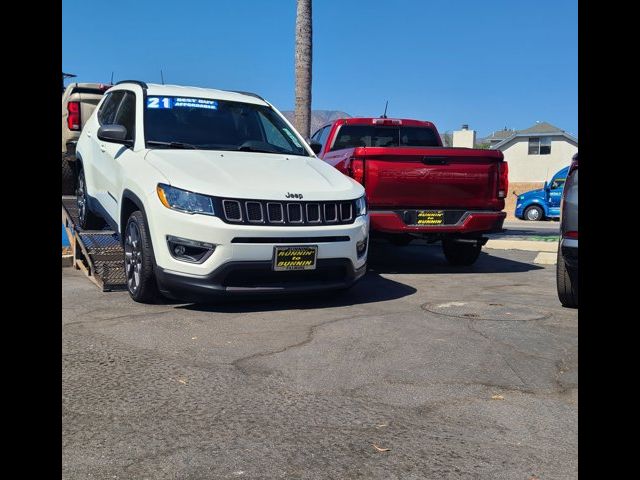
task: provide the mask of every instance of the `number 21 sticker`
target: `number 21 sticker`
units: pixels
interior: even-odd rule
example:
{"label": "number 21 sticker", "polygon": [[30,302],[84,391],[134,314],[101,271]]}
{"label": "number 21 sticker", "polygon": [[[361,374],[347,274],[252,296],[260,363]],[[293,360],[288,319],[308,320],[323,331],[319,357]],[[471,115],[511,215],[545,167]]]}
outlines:
{"label": "number 21 sticker", "polygon": [[147,108],[162,109],[168,109],[172,108],[172,99],[169,97],[147,97]]}

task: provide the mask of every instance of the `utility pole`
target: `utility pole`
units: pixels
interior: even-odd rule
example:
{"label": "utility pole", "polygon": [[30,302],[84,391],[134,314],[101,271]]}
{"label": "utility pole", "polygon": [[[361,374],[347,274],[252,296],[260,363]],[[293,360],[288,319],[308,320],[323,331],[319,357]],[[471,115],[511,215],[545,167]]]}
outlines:
{"label": "utility pole", "polygon": [[297,0],[296,31],[295,58],[295,109],[294,126],[303,137],[309,138],[311,134],[311,104],[312,72],[312,0]]}

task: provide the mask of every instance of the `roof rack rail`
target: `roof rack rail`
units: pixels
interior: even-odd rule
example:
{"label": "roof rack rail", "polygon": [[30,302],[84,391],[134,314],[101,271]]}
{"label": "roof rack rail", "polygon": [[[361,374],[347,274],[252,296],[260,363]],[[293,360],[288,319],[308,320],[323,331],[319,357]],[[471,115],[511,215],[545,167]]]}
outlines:
{"label": "roof rack rail", "polygon": [[127,83],[131,83],[136,84],[143,88],[143,89],[147,89],[148,87],[146,83],[142,81],[136,80],[123,80],[118,82],[117,81],[116,85]]}
{"label": "roof rack rail", "polygon": [[233,90],[229,90],[227,91],[241,94],[254,97],[259,99],[265,101],[264,98],[257,94],[252,92],[242,91]]}

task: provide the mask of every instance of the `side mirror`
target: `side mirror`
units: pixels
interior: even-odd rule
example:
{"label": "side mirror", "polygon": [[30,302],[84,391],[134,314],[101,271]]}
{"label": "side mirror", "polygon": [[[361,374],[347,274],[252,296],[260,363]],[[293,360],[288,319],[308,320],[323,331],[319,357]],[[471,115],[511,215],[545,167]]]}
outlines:
{"label": "side mirror", "polygon": [[549,190],[549,186],[547,181],[545,181],[544,184],[543,189],[545,190]]}
{"label": "side mirror", "polygon": [[313,140],[309,140],[309,145],[312,150],[316,155],[321,152],[322,148],[322,144],[312,139]]}
{"label": "side mirror", "polygon": [[97,134],[98,139],[103,140],[109,142],[122,144],[130,146],[134,144],[132,141],[127,139],[127,128],[121,125],[114,124],[110,125],[104,125],[99,128]]}

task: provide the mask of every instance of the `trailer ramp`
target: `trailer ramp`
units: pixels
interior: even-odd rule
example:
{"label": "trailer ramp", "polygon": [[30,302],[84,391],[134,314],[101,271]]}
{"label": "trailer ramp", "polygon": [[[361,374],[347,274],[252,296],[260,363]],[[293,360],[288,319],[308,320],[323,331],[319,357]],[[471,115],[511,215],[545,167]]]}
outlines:
{"label": "trailer ramp", "polygon": [[126,289],[126,277],[124,263],[124,251],[118,233],[105,227],[101,230],[83,230],[79,227],[77,205],[75,196],[62,196],[62,221],[68,236],[73,256],[73,268],[83,271],[91,281],[104,291],[122,290]]}

